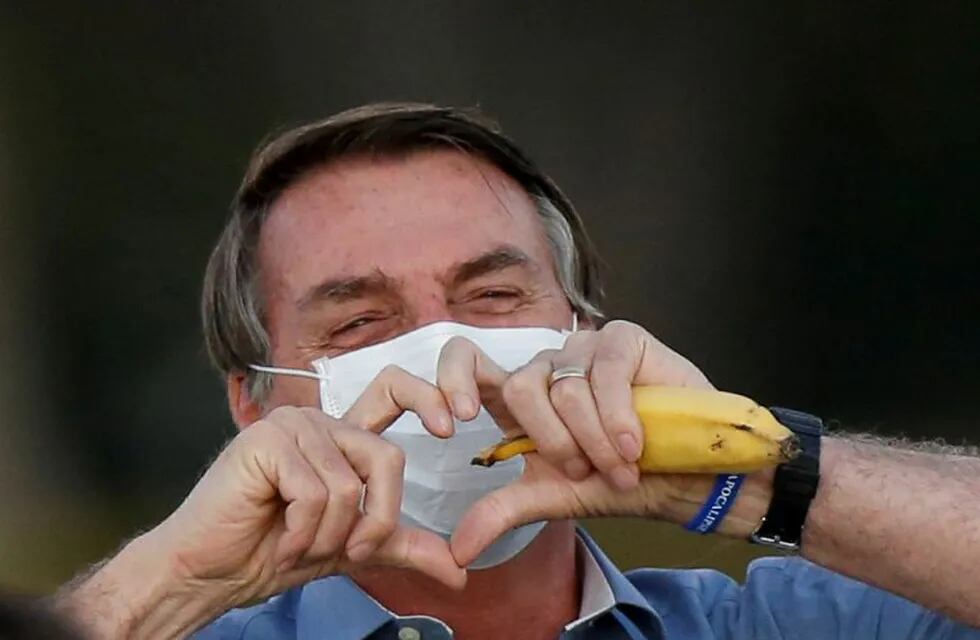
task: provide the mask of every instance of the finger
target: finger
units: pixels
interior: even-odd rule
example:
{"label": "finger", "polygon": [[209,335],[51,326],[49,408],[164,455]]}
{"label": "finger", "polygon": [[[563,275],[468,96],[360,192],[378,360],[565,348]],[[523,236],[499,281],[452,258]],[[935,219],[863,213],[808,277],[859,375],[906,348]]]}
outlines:
{"label": "finger", "polygon": [[405,457],[401,449],[371,433],[354,428],[339,428],[333,432],[334,440],[365,484],[363,514],[350,533],[346,543],[346,555],[354,562],[364,561],[393,534],[398,525],[402,500]]}
{"label": "finger", "polygon": [[553,367],[552,360],[556,351],[543,351],[523,367],[510,375],[503,386],[503,397],[510,413],[523,429],[536,443],[538,453],[546,460],[564,470],[569,477],[579,479],[587,476],[591,468],[585,455],[555,410],[550,399],[548,386]]}
{"label": "finger", "polygon": [[646,331],[634,325],[642,334],[643,347],[641,351],[641,356],[634,380],[634,384],[653,384],[710,389],[714,388],[703,372],[699,369],[689,360],[668,347]]}
{"label": "finger", "polygon": [[454,414],[460,420],[472,420],[477,416],[482,400],[481,388],[488,387],[499,388],[507,378],[508,373],[486,355],[482,350],[469,340],[456,336],[449,340],[440,353],[437,369],[437,385],[451,406]]}
{"label": "finger", "polygon": [[313,542],[300,558],[300,564],[317,563],[326,560],[335,561],[344,548],[349,535],[360,515],[358,508],[363,487],[361,480],[331,436],[331,430],[340,426],[339,422],[314,409],[305,408],[291,412],[280,419],[283,428],[288,429],[296,441],[298,449],[326,488],[327,502]]}
{"label": "finger", "polygon": [[550,491],[547,484],[519,481],[491,492],[472,505],[457,524],[450,541],[450,547],[457,564],[462,567],[466,567],[503,534],[516,527],[538,521],[561,519],[585,514],[574,514],[564,502],[556,499],[553,486]]}
{"label": "finger", "polygon": [[437,387],[397,366],[389,365],[374,379],[344,416],[344,421],[379,434],[406,411],[412,411],[418,415],[429,432],[438,437],[450,437],[453,433],[453,422],[444,398]]}
{"label": "finger", "polygon": [[[615,487],[625,490],[635,487],[639,480],[639,471],[634,461],[623,456],[602,424],[589,381],[585,378],[567,377],[557,381],[550,387],[549,396],[556,412],[593,466],[608,477]],[[569,365],[587,369],[591,361],[596,340],[580,339],[569,344],[556,356],[553,363],[556,370]]]}
{"label": "finger", "polygon": [[257,461],[261,472],[266,475],[275,486],[286,505],[284,516],[284,529],[277,543],[274,557],[278,568],[285,571],[313,544],[327,504],[327,491],[324,484],[292,441],[279,434],[266,441],[253,458]]}
{"label": "finger", "polygon": [[624,459],[634,461],[639,460],[645,439],[643,426],[633,406],[632,389],[633,385],[654,384],[678,386],[710,386],[703,374],[689,362],[657,341],[638,325],[621,321],[609,322],[599,333],[589,381],[603,427]]}
{"label": "finger", "polygon": [[453,555],[447,542],[435,533],[413,527],[399,526],[378,550],[371,560],[386,565],[414,569],[456,590],[461,590],[466,584],[466,570],[459,565]]}
{"label": "finger", "polygon": [[[660,517],[674,507],[667,507],[674,498],[667,497],[676,493],[677,476],[657,474],[646,475],[638,486],[630,491],[615,490],[601,474],[593,474],[583,481],[570,482],[555,469],[537,464],[543,461],[532,457],[528,459],[529,467],[533,465],[534,477],[526,475],[516,482],[491,492],[473,504],[458,522],[450,541],[450,547],[459,567],[466,567],[502,535],[513,528],[534,522],[591,517],[625,516]],[[691,481],[700,484],[703,476],[690,475]]]}
{"label": "finger", "polygon": [[636,352],[642,347],[628,336],[620,334],[617,339],[602,339],[597,347],[593,360],[589,382],[601,423],[623,458],[630,461],[637,461],[642,453],[643,435],[643,426],[633,406],[632,389],[640,359]]}
{"label": "finger", "polygon": [[[549,391],[549,396],[557,413],[588,458],[590,463],[606,475],[617,486],[624,489],[632,488],[638,481],[638,472],[633,461],[622,456],[602,425],[590,385],[587,378],[566,377],[553,383]],[[597,333],[583,331],[572,335],[566,341],[562,350],[555,354],[552,364],[555,370],[565,367],[574,367],[589,371],[599,341]]]}
{"label": "finger", "polygon": [[602,361],[604,367],[619,362],[621,371],[629,371],[630,382],[637,385],[658,385],[707,388],[714,388],[701,371],[688,360],[665,345],[640,326],[626,321],[618,320],[606,324],[599,333],[600,344],[596,352],[596,359]]}
{"label": "finger", "polygon": [[588,457],[591,464],[606,475],[615,486],[624,490],[634,488],[639,481],[639,473],[635,461],[639,459],[640,449],[638,442],[642,442],[642,430],[637,419],[635,425],[627,425],[636,430],[607,429],[600,415],[590,381],[592,377],[607,373],[591,371],[596,354],[603,344],[602,332],[579,332],[569,337],[563,348],[555,357],[553,363],[556,370],[565,367],[576,367],[589,372],[588,378],[567,377],[559,380],[552,385],[549,394],[558,414],[568,427],[576,441]]}

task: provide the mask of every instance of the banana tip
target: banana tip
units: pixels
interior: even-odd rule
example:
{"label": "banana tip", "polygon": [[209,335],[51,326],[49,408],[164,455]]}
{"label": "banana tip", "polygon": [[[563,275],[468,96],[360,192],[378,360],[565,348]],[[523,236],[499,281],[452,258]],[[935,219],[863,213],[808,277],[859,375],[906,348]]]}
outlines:
{"label": "banana tip", "polygon": [[780,442],[780,451],[787,461],[795,459],[800,454],[802,450],[798,436],[794,434],[784,439]]}

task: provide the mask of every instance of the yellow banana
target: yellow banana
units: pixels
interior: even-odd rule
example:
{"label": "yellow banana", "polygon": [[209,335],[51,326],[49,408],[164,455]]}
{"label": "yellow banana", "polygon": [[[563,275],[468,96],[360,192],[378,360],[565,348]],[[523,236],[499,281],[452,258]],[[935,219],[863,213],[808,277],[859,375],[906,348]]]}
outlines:
{"label": "yellow banana", "polygon": [[[799,452],[799,439],[766,409],[747,397],[719,391],[677,387],[648,386],[633,388],[633,405],[644,427],[644,445],[638,464],[640,471],[646,473],[745,473],[776,465],[794,458]],[[482,451],[472,460],[472,464],[485,466],[536,450],[536,443],[526,435],[503,441]]]}

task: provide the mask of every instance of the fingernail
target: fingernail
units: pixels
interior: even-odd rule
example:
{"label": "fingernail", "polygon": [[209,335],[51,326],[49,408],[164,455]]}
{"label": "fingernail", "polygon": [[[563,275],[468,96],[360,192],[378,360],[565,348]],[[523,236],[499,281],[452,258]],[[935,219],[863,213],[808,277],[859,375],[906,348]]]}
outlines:
{"label": "fingernail", "polygon": [[638,460],[641,454],[641,449],[635,437],[629,433],[620,433],[617,438],[617,442],[620,454],[623,458],[630,462]]}
{"label": "fingernail", "polygon": [[619,489],[624,490],[629,490],[634,488],[637,483],[637,478],[630,468],[624,466],[620,466],[613,469],[610,475],[614,485]]}
{"label": "fingernail", "polygon": [[357,543],[347,550],[347,555],[350,560],[354,562],[361,562],[365,560],[373,553],[375,546],[373,543],[365,541]]}
{"label": "fingernail", "polygon": [[447,413],[440,412],[436,416],[435,420],[436,426],[440,432],[448,435],[452,433],[453,427],[453,421],[451,416]]}
{"label": "fingernail", "polygon": [[281,574],[286,572],[291,569],[294,563],[294,559],[290,558],[287,558],[280,563],[277,568],[277,573]]}
{"label": "fingernail", "polygon": [[462,591],[466,586],[468,574],[467,575],[466,569],[462,569],[462,575],[458,582],[448,585],[458,591]]}
{"label": "fingernail", "polygon": [[475,406],[471,398],[467,395],[458,393],[453,395],[452,404],[455,415],[459,418],[466,419],[471,419],[476,412]]}
{"label": "fingernail", "polygon": [[582,479],[587,476],[590,470],[590,466],[587,462],[580,458],[574,458],[574,459],[567,461],[564,466],[565,472],[567,476],[573,479]]}

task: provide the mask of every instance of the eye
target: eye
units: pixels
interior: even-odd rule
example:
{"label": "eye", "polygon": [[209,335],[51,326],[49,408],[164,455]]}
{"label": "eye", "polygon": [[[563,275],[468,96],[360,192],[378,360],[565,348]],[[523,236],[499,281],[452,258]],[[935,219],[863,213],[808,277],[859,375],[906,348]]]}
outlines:
{"label": "eye", "polygon": [[342,334],[346,332],[352,331],[376,321],[378,319],[371,317],[360,317],[354,319],[343,325],[334,331],[335,334]]}
{"label": "eye", "polygon": [[510,313],[514,311],[526,302],[527,295],[520,288],[501,286],[495,286],[477,289],[471,292],[461,299],[462,306],[469,312],[480,314],[489,314],[496,315]]}
{"label": "eye", "polygon": [[390,336],[396,325],[394,316],[387,314],[368,314],[354,317],[329,330],[319,342],[319,348],[323,349],[345,351],[362,347],[378,342]]}
{"label": "eye", "polygon": [[516,297],[518,293],[512,290],[498,289],[492,289],[488,290],[484,290],[475,297],[487,299],[495,299]]}

